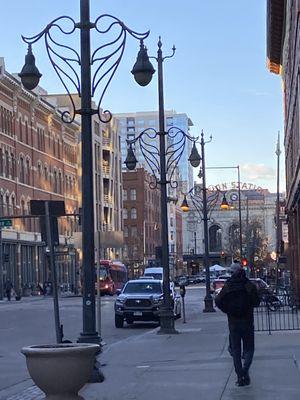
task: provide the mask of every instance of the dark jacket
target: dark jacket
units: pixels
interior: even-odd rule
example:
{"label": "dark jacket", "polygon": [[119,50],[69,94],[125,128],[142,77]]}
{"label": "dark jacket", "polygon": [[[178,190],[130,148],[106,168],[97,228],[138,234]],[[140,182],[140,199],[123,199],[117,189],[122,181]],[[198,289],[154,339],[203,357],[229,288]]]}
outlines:
{"label": "dark jacket", "polygon": [[[229,278],[215,300],[216,306],[222,311],[228,315],[228,321],[232,322],[240,320],[244,320],[253,321],[253,308],[259,306],[260,300],[256,286],[250,282],[250,281],[246,276],[244,271],[239,271],[241,272],[236,273]],[[238,317],[233,316],[228,314],[228,309],[227,307],[230,300],[234,299],[235,301],[239,301],[241,295],[243,296],[247,296],[247,301],[249,305],[248,311],[242,316]]]}

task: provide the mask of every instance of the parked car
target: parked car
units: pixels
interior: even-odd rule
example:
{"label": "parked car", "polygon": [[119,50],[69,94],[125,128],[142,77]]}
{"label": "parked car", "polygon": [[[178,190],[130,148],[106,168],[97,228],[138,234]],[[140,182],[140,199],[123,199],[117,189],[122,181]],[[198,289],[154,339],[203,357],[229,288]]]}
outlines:
{"label": "parked car", "polygon": [[[159,321],[159,308],[162,304],[163,300],[163,289],[162,280],[152,279],[147,279],[143,279],[131,280],[127,282],[117,298],[114,305],[115,315],[115,324],[116,328],[122,328],[125,320],[128,324],[132,324],[136,321]],[[177,293],[173,285],[170,285],[170,290],[173,307],[174,317],[179,319],[181,316],[181,304],[180,297]]]}
{"label": "parked car", "polygon": [[185,286],[189,285],[189,280],[187,276],[182,275],[180,276],[175,277],[175,278],[174,282],[176,286]]}
{"label": "parked car", "polygon": [[220,279],[218,278],[214,280],[211,285],[211,292],[213,293],[214,297],[218,295],[218,294],[221,290],[225,284],[227,280],[228,279]]}
{"label": "parked car", "polygon": [[[263,295],[271,295],[272,291],[267,283],[260,278],[250,278],[250,281],[256,285],[258,292],[258,293],[261,298]],[[214,296],[215,297],[218,295],[228,278],[228,276],[226,279],[222,278],[221,279],[219,278],[217,279],[212,283]]]}
{"label": "parked car", "polygon": [[250,281],[256,285],[259,295],[270,294],[272,294],[272,291],[270,287],[265,281],[260,278],[250,278]]}

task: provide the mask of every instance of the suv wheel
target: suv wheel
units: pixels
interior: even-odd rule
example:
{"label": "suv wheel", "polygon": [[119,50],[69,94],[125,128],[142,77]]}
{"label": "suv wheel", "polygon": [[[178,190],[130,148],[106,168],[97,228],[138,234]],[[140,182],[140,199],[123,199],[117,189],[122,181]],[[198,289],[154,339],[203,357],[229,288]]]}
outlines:
{"label": "suv wheel", "polygon": [[115,314],[115,327],[118,328],[123,328],[124,324],[124,318],[122,316]]}

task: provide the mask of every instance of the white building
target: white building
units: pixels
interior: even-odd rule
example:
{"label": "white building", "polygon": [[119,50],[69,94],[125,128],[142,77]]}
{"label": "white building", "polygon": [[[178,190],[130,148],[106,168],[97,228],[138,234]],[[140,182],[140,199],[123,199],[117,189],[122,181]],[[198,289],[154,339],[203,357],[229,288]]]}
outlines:
{"label": "white building", "polygon": [[[243,252],[242,256],[250,260],[258,261],[272,254],[276,248],[276,229],[275,225],[276,205],[276,193],[271,193],[267,190],[241,190],[241,220],[242,224]],[[238,193],[237,189],[232,189],[224,192],[230,205],[230,209],[225,211],[220,209],[220,204],[223,197],[223,192],[219,197],[218,201],[213,209],[209,211],[208,231],[209,241],[209,250],[211,262],[217,263],[229,264],[234,257],[240,257],[239,220],[239,210]],[[194,206],[192,201],[188,199],[190,211],[184,215],[183,226],[183,250],[185,260],[193,259],[198,261],[198,268],[202,264],[204,249],[204,237],[202,215]]]}

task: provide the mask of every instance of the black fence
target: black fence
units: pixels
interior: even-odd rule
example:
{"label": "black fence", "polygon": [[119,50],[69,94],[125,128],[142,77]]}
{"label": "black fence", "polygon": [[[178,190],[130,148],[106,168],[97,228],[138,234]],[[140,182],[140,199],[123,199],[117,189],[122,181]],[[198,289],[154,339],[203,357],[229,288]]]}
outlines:
{"label": "black fence", "polygon": [[254,321],[255,331],[265,331],[270,334],[274,331],[300,330],[300,322],[298,309],[298,305],[294,297],[284,291],[276,294],[270,294],[262,298],[260,306],[254,309]]}

